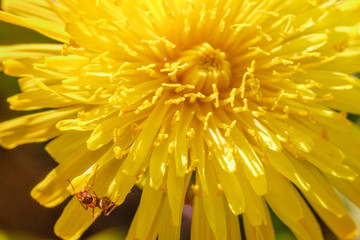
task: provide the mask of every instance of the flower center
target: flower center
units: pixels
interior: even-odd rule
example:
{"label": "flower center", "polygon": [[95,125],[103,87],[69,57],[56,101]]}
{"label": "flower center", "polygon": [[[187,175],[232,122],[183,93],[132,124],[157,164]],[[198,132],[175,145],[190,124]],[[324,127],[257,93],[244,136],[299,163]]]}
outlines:
{"label": "flower center", "polygon": [[178,71],[177,77],[182,84],[186,84],[193,85],[195,91],[201,92],[207,95],[213,93],[214,89],[214,85],[219,91],[226,89],[230,86],[231,76],[231,67],[230,63],[226,59],[226,54],[218,49],[215,49],[207,43],[204,43],[189,50],[184,51],[181,56],[178,62],[181,67]]}

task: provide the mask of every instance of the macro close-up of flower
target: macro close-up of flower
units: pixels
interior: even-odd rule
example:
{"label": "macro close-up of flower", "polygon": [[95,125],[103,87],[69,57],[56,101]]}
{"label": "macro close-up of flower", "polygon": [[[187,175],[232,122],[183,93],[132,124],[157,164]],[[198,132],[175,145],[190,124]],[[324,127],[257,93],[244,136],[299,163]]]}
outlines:
{"label": "macro close-up of flower", "polygon": [[51,39],[55,43],[27,43],[0,46],[0,70],[7,75],[17,77],[21,92],[8,98],[11,110],[32,112],[0,123],[0,146],[11,149],[23,144],[48,141],[45,149],[58,165],[31,191],[32,198],[45,207],[55,207],[71,197],[54,227],[55,234],[62,239],[78,239],[98,217],[104,218],[123,202],[134,186],[142,190],[141,200],[125,239],[180,239],[184,205],[192,208],[190,239],[276,239],[271,215],[275,214],[292,232],[297,239],[325,239],[323,232],[324,225],[339,239],[353,239],[357,234],[356,226],[343,202],[344,197],[360,208],[360,126],[348,119],[348,114],[360,115],[360,82],[356,75],[360,70],[360,1],[355,0],[50,0],[2,0],[0,20],[33,30]]}

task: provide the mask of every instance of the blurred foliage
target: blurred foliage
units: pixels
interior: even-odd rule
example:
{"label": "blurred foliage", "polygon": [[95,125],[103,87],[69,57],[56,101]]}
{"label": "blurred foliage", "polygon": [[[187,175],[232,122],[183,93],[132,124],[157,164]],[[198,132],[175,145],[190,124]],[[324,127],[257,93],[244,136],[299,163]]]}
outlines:
{"label": "blurred foliage", "polygon": [[46,240],[43,238],[39,238],[38,236],[34,236],[34,235],[28,233],[12,232],[5,231],[0,229],[0,239],[3,240]]}
{"label": "blurred foliage", "polygon": [[[34,31],[25,28],[2,22],[0,22],[0,45],[5,45],[27,43],[31,43],[35,42],[40,43],[55,43],[56,41],[50,39]],[[1,72],[0,75],[0,119],[1,121],[23,115],[24,113],[12,111],[9,111],[9,107],[6,101],[6,98],[15,94],[20,91],[17,83],[17,78],[8,76]]]}
{"label": "blurred foliage", "polygon": [[126,235],[126,232],[120,231],[118,229],[112,228],[100,232],[88,238],[88,240],[116,240],[125,239]]}
{"label": "blurred foliage", "polygon": [[275,234],[276,235],[275,238],[277,240],[296,240],[296,238],[287,226],[275,215],[273,211],[271,211],[271,218],[273,223]]}
{"label": "blurred foliage", "polygon": [[[349,119],[354,122],[358,124],[359,126],[360,124],[360,115],[348,114],[348,119]],[[354,75],[359,78],[360,78],[360,73]]]}
{"label": "blurred foliage", "polygon": [[24,43],[35,43],[33,42],[42,43],[55,43],[57,42],[44,36],[34,31],[21,27],[6,23],[2,22],[0,22],[0,37],[1,35],[0,41],[1,45],[19,44]]}

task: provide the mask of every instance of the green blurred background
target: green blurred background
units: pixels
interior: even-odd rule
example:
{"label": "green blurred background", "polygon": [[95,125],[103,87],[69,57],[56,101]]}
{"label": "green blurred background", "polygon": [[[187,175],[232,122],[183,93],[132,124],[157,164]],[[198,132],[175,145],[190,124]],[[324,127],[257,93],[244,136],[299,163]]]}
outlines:
{"label": "green blurred background", "polygon": [[[30,190],[48,174],[57,165],[44,150],[45,143],[37,143],[24,145],[11,150],[7,150],[0,147],[0,240],[5,239],[58,239],[53,232],[53,227],[57,219],[60,215],[67,201],[59,206],[54,208],[46,208],[40,205],[30,197]],[[82,239],[123,239],[128,229],[139,202],[140,194],[140,190],[134,189],[128,197],[123,205],[117,207],[115,211],[107,217],[101,216],[97,220],[84,234]],[[0,22],[0,45],[6,45],[19,43],[38,42],[55,42],[35,32],[23,28]],[[0,122],[20,116],[29,113],[10,111],[6,99],[10,96],[19,92],[16,78],[10,77],[0,73]],[[273,213],[272,216],[277,240],[289,240],[296,239],[288,229]],[[189,223],[183,229],[182,240],[189,239]],[[323,226],[326,239],[336,239],[328,229]],[[352,120],[357,121],[358,116],[351,116]]]}

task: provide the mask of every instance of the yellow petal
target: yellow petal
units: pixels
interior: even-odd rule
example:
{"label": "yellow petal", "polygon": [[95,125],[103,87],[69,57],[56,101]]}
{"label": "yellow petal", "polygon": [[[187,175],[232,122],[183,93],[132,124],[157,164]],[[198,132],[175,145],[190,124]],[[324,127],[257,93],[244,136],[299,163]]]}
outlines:
{"label": "yellow petal", "polygon": [[10,59],[27,58],[36,58],[50,56],[57,54],[61,54],[62,46],[63,45],[57,44],[16,44],[18,45],[2,46],[0,48],[0,61],[2,61]]}
{"label": "yellow petal", "polygon": [[295,222],[304,217],[301,205],[298,199],[297,191],[289,181],[279,174],[273,169],[267,166],[266,171],[267,180],[269,185],[269,190],[265,197],[266,200],[274,211],[276,207],[276,212],[286,216],[290,221]]}
{"label": "yellow petal", "polygon": [[330,161],[326,161],[326,157],[325,159],[320,157],[313,154],[307,156],[307,160],[319,169],[336,177],[346,179],[351,181],[355,179],[358,175],[355,171],[348,166],[343,164],[337,164]]}
{"label": "yellow petal", "polygon": [[194,202],[194,206],[192,219],[191,230],[191,239],[199,239],[216,240],[214,233],[206,217],[203,203],[202,198],[195,196]]}
{"label": "yellow petal", "polygon": [[253,226],[257,226],[265,224],[265,225],[268,224],[265,209],[266,205],[264,205],[264,203],[262,199],[263,198],[257,195],[257,194],[249,183],[249,181],[245,174],[244,174],[242,170],[238,169],[240,170],[237,170],[237,176],[239,179],[239,181],[244,192],[245,204],[245,214],[248,216],[250,224]]}
{"label": "yellow petal", "polygon": [[353,46],[345,49],[345,51],[338,54],[337,54],[335,59],[331,61],[320,66],[319,65],[319,69],[321,69],[329,71],[334,71],[341,72],[349,74],[354,74],[359,72],[360,70],[360,66],[352,64],[355,62],[359,62],[360,60],[360,47],[358,46]]}
{"label": "yellow petal", "polygon": [[315,34],[304,35],[286,42],[275,48],[270,53],[282,56],[290,56],[294,54],[298,54],[304,52],[310,52],[315,50],[319,48],[325,44],[327,40],[327,35],[325,34],[313,33]]}
{"label": "yellow petal", "polygon": [[70,55],[66,56],[55,56],[47,57],[46,56],[44,65],[59,72],[63,72],[66,73],[70,71],[77,70],[79,71],[88,64],[89,64],[91,60],[87,57],[74,55]]}
{"label": "yellow petal", "polygon": [[205,164],[205,182],[200,182],[202,189],[202,185],[206,185],[209,193],[202,192],[203,207],[206,209],[205,213],[207,221],[209,224],[217,240],[226,239],[227,234],[226,225],[226,220],[224,208],[225,206],[222,197],[218,192],[218,184],[216,180],[216,176],[214,167],[211,161],[207,160]]}
{"label": "yellow petal", "polygon": [[121,162],[114,158],[113,154],[113,150],[110,145],[107,145],[97,151],[90,152],[95,157],[93,157],[96,162],[89,168],[84,172],[72,179],[70,179],[72,184],[67,186],[67,190],[73,194],[73,187],[75,190],[75,192],[79,192],[80,190],[85,188],[89,184],[95,184],[95,175],[97,184],[96,191],[101,195],[105,195],[109,197],[114,201],[119,200],[112,195],[110,190],[112,187],[113,178],[116,174]]}
{"label": "yellow petal", "polygon": [[139,215],[138,212],[136,212],[129,229],[126,237],[126,240],[131,240],[135,239],[136,230],[137,226],[137,220]]}
{"label": "yellow petal", "polygon": [[[59,204],[69,196],[69,192],[65,188],[70,187],[67,181],[68,179],[71,180],[77,176],[82,174],[99,159],[103,156],[108,149],[104,148],[94,152],[89,152],[84,144],[83,144],[75,151],[71,153],[54,169],[39,183],[35,186],[31,192],[31,196],[35,199],[41,204],[47,207],[53,207]],[[73,184],[77,192],[78,192],[87,185],[84,181],[81,183]]]}
{"label": "yellow petal", "polygon": [[56,23],[61,26],[62,25],[64,25],[60,18],[56,14],[51,7],[51,6],[47,0],[24,0],[20,3],[16,0],[5,0],[3,1],[2,2],[2,9],[6,11],[7,12],[14,14],[18,16],[29,18],[33,18],[45,20],[49,22]]}
{"label": "yellow petal", "polygon": [[[76,152],[85,150],[85,148],[84,141],[88,138],[89,134],[90,133],[82,132],[70,131],[72,132],[67,132],[62,134],[53,140],[48,143],[45,148],[46,150],[55,161],[60,164],[70,158],[73,158],[72,154],[76,155]],[[78,140],[74,142],[71,144],[67,144],[73,139],[77,139]]]}
{"label": "yellow petal", "polygon": [[108,194],[111,199],[115,199],[117,203],[118,204],[122,204],[124,201],[127,195],[128,195],[135,184],[136,180],[136,176],[130,176],[126,175],[120,170],[119,170],[116,175],[113,179],[111,183],[108,188]]}
{"label": "yellow petal", "polygon": [[310,185],[310,191],[301,191],[305,196],[313,201],[337,215],[341,216],[347,212],[340,198],[331,187],[327,181],[321,173],[315,167],[308,163],[303,161],[298,160],[288,154],[285,155],[290,158],[296,168],[299,172]]}
{"label": "yellow petal", "polygon": [[244,193],[239,182],[239,180],[236,175],[236,173],[229,173],[224,171],[221,167],[216,161],[215,165],[217,176],[221,185],[223,189],[229,206],[231,210],[234,215],[238,215],[244,212],[245,210],[245,204]]}
{"label": "yellow petal", "polygon": [[190,123],[192,120],[194,113],[193,109],[189,108],[186,104],[183,104],[180,112],[180,116],[178,120],[175,125],[175,137],[174,135],[175,140],[175,144],[174,155],[176,167],[176,174],[180,176],[184,176],[188,166],[188,156],[187,135],[188,127]]}
{"label": "yellow petal", "polygon": [[244,167],[244,171],[251,185],[254,190],[258,195],[264,195],[267,191],[267,184],[263,167],[262,163],[243,133],[239,128],[233,127],[231,134],[232,139],[235,143],[240,156],[239,160],[243,163]]}
{"label": "yellow petal", "polygon": [[344,111],[355,114],[360,114],[360,109],[358,105],[355,103],[360,101],[359,96],[360,92],[360,88],[358,87],[355,88],[343,90],[345,89],[335,90],[334,90],[330,92],[335,102],[334,104],[328,104],[330,105],[328,106],[341,111]]}
{"label": "yellow petal", "polygon": [[306,74],[298,74],[294,76],[294,80],[295,79],[309,83],[309,81],[319,84],[318,89],[315,90],[316,93],[321,96],[321,95],[330,94],[333,99],[327,105],[331,108],[359,114],[360,110],[358,105],[354,104],[359,101],[358,99],[359,92],[360,90],[360,86],[357,78],[343,73],[330,71],[310,69],[306,71]]}
{"label": "yellow petal", "polygon": [[244,129],[250,133],[250,134],[259,139],[259,142],[263,144],[266,147],[272,150],[276,151],[280,151],[282,150],[282,146],[275,134],[259,121],[255,118],[249,114],[245,113],[237,115],[237,119],[239,119],[240,120],[242,124]]}
{"label": "yellow petal", "polygon": [[300,150],[306,152],[310,152],[313,147],[314,147],[315,143],[313,139],[309,136],[293,126],[285,124],[285,123],[274,118],[268,118],[266,119],[262,119],[266,124],[266,125],[274,131],[281,140],[282,141],[288,141],[298,148]]}
{"label": "yellow petal", "polygon": [[31,29],[40,33],[55,40],[62,42],[68,42],[69,38],[70,38],[68,34],[64,31],[64,26],[61,26],[51,21],[43,20],[45,19],[33,18],[29,18],[19,17],[15,15],[2,11],[0,11],[0,20],[13,24]]}
{"label": "yellow petal", "polygon": [[317,213],[333,233],[340,239],[354,239],[355,236],[357,236],[357,229],[356,225],[349,215],[345,212],[343,216],[337,216],[325,209],[321,206],[313,202],[312,200],[308,199],[311,205]]}
{"label": "yellow petal", "polygon": [[[119,107],[123,106],[123,104],[129,105],[134,104],[142,100],[147,96],[155,92],[159,89],[161,85],[166,79],[163,77],[153,80],[151,80],[143,82],[142,78],[146,78],[149,76],[143,76],[141,75],[132,80],[134,81],[139,81],[139,83],[129,89],[123,89],[119,88],[121,92],[122,93],[115,96],[117,97],[111,97],[109,100],[110,103],[117,107]],[[82,83],[85,80],[81,79]]]}
{"label": "yellow petal", "polygon": [[[156,240],[158,235],[159,224],[159,214],[157,214],[155,219],[151,224],[150,222],[151,228],[151,229],[149,233],[146,237],[145,239],[140,239],[143,240]],[[139,218],[139,214],[137,210],[134,217],[129,230],[126,237],[126,240],[131,240],[138,239],[140,238],[136,238],[136,232],[138,225],[137,223]]]}
{"label": "yellow petal", "polygon": [[214,124],[209,124],[208,130],[206,131],[207,135],[206,141],[208,139],[207,143],[209,148],[212,148],[212,150],[221,166],[225,171],[230,173],[235,171],[236,169],[236,164],[235,159],[226,140],[223,135],[218,128],[215,127]]}
{"label": "yellow petal", "polygon": [[136,115],[135,112],[126,113],[115,117],[104,120],[102,123],[98,124],[87,141],[87,145],[90,150],[95,150],[106,144],[112,140],[114,136],[114,130],[122,134],[126,129],[132,123],[147,117],[147,111],[143,111]]}
{"label": "yellow petal", "polygon": [[[299,193],[298,195],[297,193],[299,201],[302,207],[302,211],[304,215],[304,217],[297,222],[307,231],[307,232],[311,237],[311,239],[317,239],[322,240],[323,238],[322,230],[318,221],[318,220],[311,209],[309,208],[308,204]],[[299,237],[301,237],[296,234],[296,233],[294,234],[298,236]]]}
{"label": "yellow petal", "polygon": [[145,161],[150,149],[151,149],[153,140],[154,140],[159,129],[160,128],[165,115],[169,108],[169,105],[163,105],[163,101],[159,101],[146,120],[143,129],[138,137],[135,142],[130,151],[121,168],[125,174],[130,175],[135,175]]}
{"label": "yellow petal", "polygon": [[150,174],[150,180],[149,178],[150,183],[148,184],[155,189],[159,189],[159,188],[163,182],[164,177],[166,172],[168,159],[169,155],[168,151],[169,145],[169,140],[165,139],[159,146],[155,146],[152,153],[150,160],[149,170]]}
{"label": "yellow petal", "polygon": [[241,240],[241,233],[239,220],[239,216],[233,214],[233,213],[229,208],[225,207],[224,210],[225,210],[226,218],[227,232],[228,240]]}
{"label": "yellow petal", "polygon": [[298,239],[317,239],[322,240],[323,238],[322,232],[319,224],[318,221],[312,212],[308,205],[303,198],[298,192],[295,192],[296,196],[297,197],[302,209],[303,214],[303,218],[299,219],[298,221],[294,222],[289,219],[285,213],[285,216],[282,212],[278,212],[279,209],[273,209],[276,214],[292,231]]}
{"label": "yellow petal", "polygon": [[[191,146],[191,150],[190,152],[191,156],[194,160],[194,162],[198,162],[197,169],[197,173],[199,177],[200,182],[202,183],[201,188],[202,193],[206,195],[210,194],[209,193],[208,187],[206,183],[206,179],[205,174],[206,174],[205,169],[206,162],[205,151],[205,147],[203,135],[203,131],[199,131],[195,132],[194,137],[189,139],[189,141]],[[200,128],[200,124],[198,124],[200,123],[194,124],[195,130],[197,127]]]}
{"label": "yellow petal", "polygon": [[310,189],[310,185],[299,172],[293,164],[291,160],[284,155],[283,153],[279,153],[272,151],[268,151],[267,150],[266,155],[272,167],[287,178],[299,188],[305,191],[311,190]]}
{"label": "yellow petal", "polygon": [[[339,114],[337,118],[330,120],[330,119],[317,116],[315,119],[319,124],[315,124],[310,127],[321,134],[322,130],[327,136],[327,138],[339,148],[345,152],[345,156],[347,155],[346,152],[353,154],[356,156],[360,156],[360,127],[347,119],[346,119],[344,115]],[[346,156],[345,159],[346,162]]]}
{"label": "yellow petal", "polygon": [[78,106],[72,106],[74,107],[63,108],[55,110],[51,110],[43,112],[28,115],[12,120],[6,121],[0,124],[0,143],[3,147],[8,148],[13,148],[17,146],[25,143],[34,142],[40,142],[48,140],[60,134],[60,133],[55,126],[57,122],[63,119],[74,115],[83,108]]}
{"label": "yellow petal", "polygon": [[60,237],[64,239],[79,239],[83,233],[94,222],[96,218],[92,218],[90,211],[92,211],[91,209],[87,211],[81,206],[77,198],[73,197],[71,201],[67,205],[64,209],[60,217],[57,221],[54,227],[55,234]]}
{"label": "yellow petal", "polygon": [[64,131],[74,130],[79,131],[86,131],[93,130],[98,126],[98,122],[105,119],[109,118],[109,116],[113,116],[114,112],[118,112],[118,110],[113,108],[112,106],[100,105],[101,106],[97,106],[90,109],[85,109],[88,111],[82,111],[78,113],[77,118],[73,119],[68,119],[58,122],[57,127],[59,130]]}
{"label": "yellow petal", "polygon": [[[121,46],[118,44],[119,40],[110,35],[111,34],[106,35],[98,33],[97,34],[98,30],[90,25],[84,23],[78,22],[67,22],[65,28],[66,32],[70,34],[74,38],[83,46],[85,46],[90,49],[96,49],[99,51],[105,51],[105,52],[110,50],[114,53],[123,53]],[[0,17],[1,20],[1,14]]]}
{"label": "yellow petal", "polygon": [[176,165],[173,157],[170,157],[169,165],[168,169],[167,184],[168,198],[170,207],[172,214],[172,219],[173,223],[177,226],[181,224],[181,217],[185,196],[185,195],[187,188],[191,175],[191,173],[184,176],[178,176],[176,173]]}
{"label": "yellow petal", "polygon": [[316,69],[309,69],[303,74],[297,74],[292,77],[293,78],[299,81],[304,81],[304,84],[307,81],[311,80],[315,82],[320,84],[320,88],[322,89],[343,90],[349,89],[360,86],[358,82],[356,77],[346,74],[339,72],[328,71]]}
{"label": "yellow petal", "polygon": [[178,225],[174,223],[172,218],[172,214],[169,203],[169,199],[166,198],[163,202],[163,204],[161,207],[161,213],[159,221],[159,225],[162,227],[159,227],[159,234],[158,239],[161,240],[176,239],[180,239],[180,234],[181,226],[179,223]]}
{"label": "yellow petal", "polygon": [[291,121],[291,124],[309,136],[313,136],[314,139],[318,139],[315,145],[313,150],[309,153],[300,153],[300,155],[303,155],[305,159],[321,170],[325,172],[344,179],[353,180],[358,174],[347,166],[341,163],[345,157],[343,152],[333,144],[322,137],[320,130],[317,134],[313,132],[313,129],[302,124],[301,118],[295,121]]}
{"label": "yellow petal", "polygon": [[162,190],[156,190],[152,188],[147,184],[146,184],[144,189],[142,195],[139,207],[137,211],[138,213],[136,233],[136,238],[141,239],[146,239],[146,238],[151,230],[151,224],[155,219],[161,210],[160,206],[162,206],[164,199]]}
{"label": "yellow petal", "polygon": [[261,203],[265,206],[264,209],[266,217],[266,221],[263,223],[259,225],[252,225],[249,219],[249,215],[244,213],[243,218],[245,234],[247,239],[258,239],[271,240],[275,240],[275,235],[271,219],[270,213],[267,206],[263,203]]}
{"label": "yellow petal", "polygon": [[299,239],[312,239],[309,231],[306,229],[304,227],[299,221],[295,222],[292,222],[288,217],[287,219],[287,214],[283,214],[283,212],[278,212],[279,209],[277,208],[274,209],[270,202],[269,204],[270,206],[270,207],[283,223],[287,225]]}
{"label": "yellow petal", "polygon": [[330,183],[336,187],[342,194],[360,208],[360,179],[358,178],[357,178],[352,182],[337,178],[330,175],[326,175],[326,177]]}
{"label": "yellow petal", "polygon": [[[53,93],[52,91],[48,91],[43,89],[38,89],[38,90],[23,92],[10,97],[8,99],[9,104],[11,109],[16,110],[26,111],[42,109],[47,108],[61,108],[70,106],[75,104],[72,101],[63,97]],[[60,85],[51,88],[54,91],[56,91],[62,87]]]}
{"label": "yellow petal", "polygon": [[40,88],[38,82],[35,82],[34,79],[41,82],[47,86],[60,84],[61,80],[64,76],[55,72],[43,69],[39,69],[33,65],[36,65],[43,61],[41,57],[36,59],[36,54],[34,54],[35,57],[30,59],[23,59],[19,58],[15,60],[7,60],[1,63],[4,65],[4,73],[11,76],[23,77],[18,80],[20,88],[23,92],[36,90]]}

